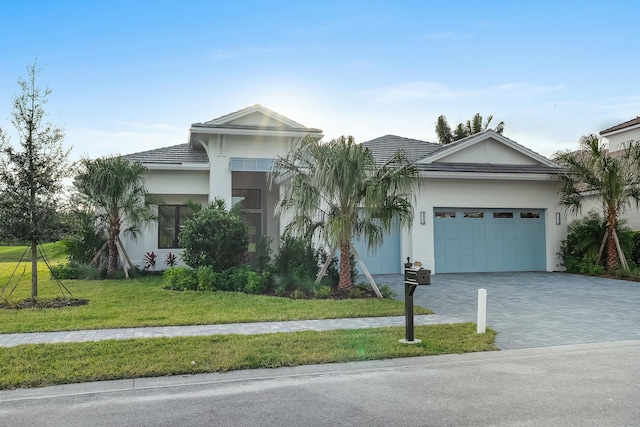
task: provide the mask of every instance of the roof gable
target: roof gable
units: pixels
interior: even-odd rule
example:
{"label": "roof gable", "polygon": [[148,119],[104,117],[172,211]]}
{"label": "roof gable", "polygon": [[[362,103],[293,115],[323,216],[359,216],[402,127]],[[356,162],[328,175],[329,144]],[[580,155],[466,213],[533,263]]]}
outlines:
{"label": "roof gable", "polygon": [[543,166],[557,168],[555,164],[548,159],[540,155],[492,130],[482,132],[444,146],[442,149],[418,161],[417,164],[426,164],[441,163],[511,165],[526,166]]}
{"label": "roof gable", "polygon": [[192,128],[227,128],[231,129],[238,128],[256,129],[293,130],[298,130],[322,132],[318,129],[309,128],[256,103],[255,105],[243,109],[211,120],[203,123],[196,123],[192,124]]}

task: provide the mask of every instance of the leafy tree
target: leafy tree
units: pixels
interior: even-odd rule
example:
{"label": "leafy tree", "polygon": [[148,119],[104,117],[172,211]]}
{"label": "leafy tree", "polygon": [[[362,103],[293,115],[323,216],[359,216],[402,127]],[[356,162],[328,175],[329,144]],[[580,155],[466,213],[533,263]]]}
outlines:
{"label": "leafy tree", "polygon": [[560,202],[575,213],[581,209],[585,197],[597,197],[601,204],[604,217],[606,221],[606,233],[607,255],[606,266],[608,270],[616,269],[618,262],[618,252],[616,247],[615,238],[619,215],[632,206],[633,201],[637,207],[640,202],[640,146],[638,142],[630,143],[622,150],[613,154],[608,151],[606,145],[602,144],[596,135],[590,135],[581,137],[579,150],[574,152],[569,151],[559,152],[554,155],[554,161],[566,168],[558,177],[563,186],[560,192]]}
{"label": "leafy tree", "polygon": [[34,301],[38,293],[37,258],[37,248],[38,242],[56,237],[60,229],[60,224],[56,210],[63,188],[63,179],[71,175],[68,160],[69,150],[62,149],[63,130],[49,122],[45,122],[46,114],[44,107],[51,90],[38,88],[36,81],[40,71],[35,64],[27,66],[27,79],[17,79],[22,93],[14,97],[11,122],[17,130],[20,148],[13,147],[5,130],[0,129],[0,178],[2,193],[0,200],[0,228],[3,238],[31,242],[32,283],[31,296]]}
{"label": "leafy tree", "polygon": [[184,248],[182,257],[186,264],[194,268],[202,266],[211,266],[217,272],[221,272],[230,268],[240,266],[246,253],[248,245],[248,237],[247,226],[235,210],[228,211],[223,200],[217,199],[206,208],[195,209],[192,219],[185,220],[183,228],[179,235],[179,245]]}
{"label": "leafy tree", "polygon": [[[444,114],[438,117],[435,130],[439,140],[440,144],[448,144],[467,137],[484,131],[488,129],[493,117],[492,115],[488,116],[484,123],[481,115],[478,113],[474,115],[472,119],[457,125],[453,132]],[[504,122],[500,122],[493,131],[502,134],[504,130]]]}
{"label": "leafy tree", "polygon": [[121,157],[104,157],[93,160],[84,158],[80,163],[80,171],[74,181],[74,185],[86,206],[94,213],[97,226],[102,230],[107,239],[108,257],[107,271],[110,276],[115,272],[118,266],[118,249],[116,245],[120,235],[136,237],[144,226],[158,219],[152,211],[150,205],[159,201],[149,195],[144,184],[144,179],[149,170],[139,162],[133,162]]}
{"label": "leafy tree", "polygon": [[340,251],[340,270],[339,290],[346,292],[351,288],[350,259],[353,238],[365,237],[370,248],[379,247],[383,242],[384,232],[389,230],[394,219],[399,220],[401,224],[408,225],[412,222],[413,212],[410,199],[418,178],[417,168],[399,151],[393,157],[382,164],[378,165],[369,149],[354,142],[354,138],[343,136],[324,144],[319,139],[308,136],[299,141],[286,156],[277,158],[270,180],[286,180],[283,195],[277,206],[278,215],[292,212],[292,218],[285,232],[309,237],[317,234],[331,248],[338,247]]}

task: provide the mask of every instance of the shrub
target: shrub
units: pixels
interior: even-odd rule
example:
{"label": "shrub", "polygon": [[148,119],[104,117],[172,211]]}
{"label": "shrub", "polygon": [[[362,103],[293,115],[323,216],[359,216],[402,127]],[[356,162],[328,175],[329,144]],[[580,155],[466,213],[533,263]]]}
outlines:
{"label": "shrub", "polygon": [[50,272],[51,279],[65,280],[70,279],[78,279],[78,263],[71,261],[66,263],[55,265],[51,267]]}
{"label": "shrub", "polygon": [[177,262],[177,258],[173,253],[169,252],[165,260],[165,265],[169,267],[173,267],[176,266]]}
{"label": "shrub", "polygon": [[147,270],[155,270],[156,266],[156,261],[158,256],[152,251],[150,252],[146,252],[144,256],[145,264],[144,269]]}
{"label": "shrub", "polygon": [[185,220],[183,228],[179,236],[179,245],[184,248],[182,256],[185,263],[194,268],[206,265],[211,266],[215,272],[220,272],[241,265],[243,256],[247,250],[248,240],[247,227],[240,217],[233,211],[227,211],[223,200],[216,199],[213,203],[206,208],[196,211],[191,219]]}
{"label": "shrub", "polygon": [[[562,265],[566,268],[567,272],[594,275],[599,275],[605,272],[604,263],[607,258],[607,249],[606,244],[599,265],[596,261],[601,244],[606,231],[606,224],[600,215],[594,212],[589,212],[585,217],[575,220],[569,225],[567,238],[562,241],[559,254],[563,261]],[[628,258],[632,253],[634,237],[633,232],[620,221],[616,231],[622,250]]]}
{"label": "shrub", "polygon": [[325,285],[316,291],[315,296],[318,299],[326,299],[330,298],[332,294],[332,290],[330,286],[326,285]]}
{"label": "shrub", "polygon": [[220,273],[216,273],[211,266],[199,266],[196,273],[197,281],[197,290],[201,290],[214,291],[217,289],[217,283],[219,279]]}
{"label": "shrub", "polygon": [[228,280],[229,286],[232,291],[244,292],[250,294],[263,294],[266,289],[266,280],[267,276],[263,274],[254,271],[249,268],[235,268],[229,271]]}
{"label": "shrub", "polygon": [[52,266],[50,273],[51,279],[66,280],[80,279],[83,280],[96,280],[103,279],[107,272],[90,265],[82,264],[72,260],[66,263]]}
{"label": "shrub", "polygon": [[165,286],[170,289],[183,291],[188,290],[198,290],[198,279],[196,270],[188,267],[173,267],[166,269],[163,275]]}

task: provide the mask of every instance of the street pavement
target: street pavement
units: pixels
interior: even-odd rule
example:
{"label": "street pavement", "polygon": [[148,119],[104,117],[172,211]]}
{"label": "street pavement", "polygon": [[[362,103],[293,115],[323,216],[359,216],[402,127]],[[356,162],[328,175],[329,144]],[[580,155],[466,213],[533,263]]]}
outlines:
{"label": "street pavement", "polygon": [[397,426],[640,426],[640,340],[599,344],[588,344],[374,361],[252,370],[198,375],[110,381],[0,392],[0,425],[16,427],[31,426]]}
{"label": "street pavement", "polygon": [[[504,351],[296,367],[170,377],[131,379],[28,389],[0,391],[0,425],[129,426],[209,426],[404,426],[423,425],[446,426],[547,426],[551,425],[612,426],[640,426],[640,304],[640,284],[559,273],[491,273],[432,275],[432,285],[419,287],[414,294],[415,304],[435,309],[436,316],[416,316],[416,324],[476,321],[478,288],[488,290],[488,325],[498,331],[497,344]],[[247,324],[76,331],[61,333],[0,335],[0,345],[10,346],[30,342],[53,342],[227,333],[259,333],[404,325],[404,316],[385,318],[343,319]],[[402,275],[375,276],[377,282],[389,284],[401,299],[405,298]]]}

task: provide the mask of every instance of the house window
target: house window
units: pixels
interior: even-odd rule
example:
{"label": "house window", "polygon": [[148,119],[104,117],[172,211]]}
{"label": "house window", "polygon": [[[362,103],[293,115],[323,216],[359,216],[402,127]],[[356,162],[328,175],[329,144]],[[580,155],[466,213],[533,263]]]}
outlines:
{"label": "house window", "polygon": [[509,219],[513,218],[513,212],[494,212],[493,214],[493,218],[500,219]]}
{"label": "house window", "polygon": [[252,209],[261,209],[261,193],[259,189],[232,189],[232,196],[234,201],[234,205],[237,204],[243,209],[249,210]]}
{"label": "house window", "polygon": [[476,219],[483,218],[484,218],[484,212],[482,211],[465,211],[463,212],[464,218]]}
{"label": "house window", "polygon": [[452,211],[436,211],[435,214],[435,218],[455,218],[456,216],[456,212]]}
{"label": "house window", "polygon": [[185,220],[192,218],[193,213],[190,207],[182,205],[159,205],[158,210],[158,246],[160,249],[179,248],[178,240],[178,236]]}
{"label": "house window", "polygon": [[540,218],[540,213],[538,212],[521,212],[520,214],[520,218],[523,219],[536,219]]}

